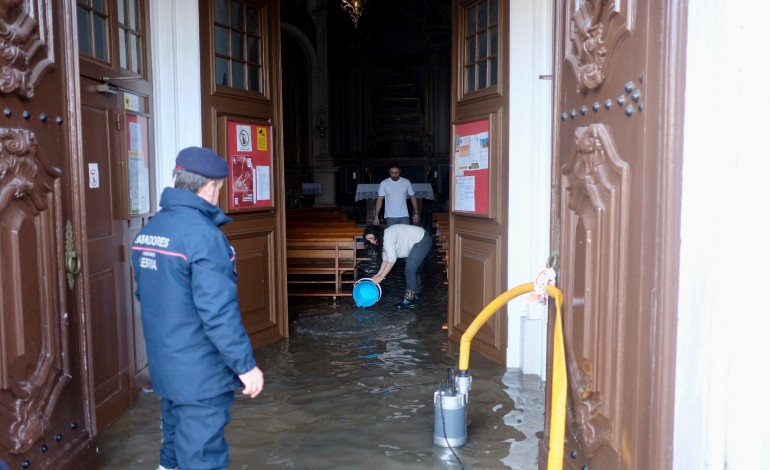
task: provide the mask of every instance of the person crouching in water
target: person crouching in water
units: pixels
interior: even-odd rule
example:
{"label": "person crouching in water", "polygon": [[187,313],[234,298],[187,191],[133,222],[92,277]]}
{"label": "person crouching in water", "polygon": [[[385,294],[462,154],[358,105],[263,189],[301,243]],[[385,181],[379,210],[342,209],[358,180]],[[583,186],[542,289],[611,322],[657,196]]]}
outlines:
{"label": "person crouching in water", "polygon": [[406,258],[405,272],[406,284],[406,289],[403,300],[394,306],[399,309],[413,308],[421,292],[421,282],[419,272],[421,265],[432,248],[432,238],[422,226],[397,224],[384,229],[377,225],[368,225],[364,231],[364,238],[381,256],[382,261],[378,273],[373,276],[372,281],[379,285],[393,268],[398,258]]}

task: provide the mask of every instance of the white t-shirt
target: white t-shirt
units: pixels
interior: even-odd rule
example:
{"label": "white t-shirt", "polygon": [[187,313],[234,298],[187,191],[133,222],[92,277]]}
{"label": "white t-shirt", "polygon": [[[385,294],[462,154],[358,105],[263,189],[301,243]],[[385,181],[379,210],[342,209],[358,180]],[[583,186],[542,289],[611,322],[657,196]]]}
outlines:
{"label": "white t-shirt", "polygon": [[402,224],[396,224],[384,230],[382,245],[382,258],[384,261],[395,262],[399,258],[406,258],[414,245],[421,241],[427,232],[421,226]]}
{"label": "white t-shirt", "polygon": [[409,215],[406,203],[407,198],[415,194],[410,181],[406,178],[400,177],[396,182],[390,178],[383,180],[378,189],[378,196],[384,197],[385,201],[385,218],[404,217],[408,217]]}

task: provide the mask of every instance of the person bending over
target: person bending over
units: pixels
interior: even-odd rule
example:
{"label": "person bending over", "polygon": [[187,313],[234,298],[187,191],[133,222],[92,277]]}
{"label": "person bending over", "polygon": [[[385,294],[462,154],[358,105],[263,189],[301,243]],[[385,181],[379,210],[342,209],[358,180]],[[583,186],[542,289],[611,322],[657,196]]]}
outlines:
{"label": "person bending over", "polygon": [[406,258],[405,271],[406,288],[403,300],[394,305],[397,309],[413,308],[421,293],[421,280],[419,271],[426,257],[432,248],[432,238],[428,232],[420,226],[412,225],[397,224],[384,228],[378,225],[368,225],[364,231],[364,237],[367,243],[373,246],[381,255],[381,264],[378,272],[371,280],[379,285],[393,268],[398,258]]}

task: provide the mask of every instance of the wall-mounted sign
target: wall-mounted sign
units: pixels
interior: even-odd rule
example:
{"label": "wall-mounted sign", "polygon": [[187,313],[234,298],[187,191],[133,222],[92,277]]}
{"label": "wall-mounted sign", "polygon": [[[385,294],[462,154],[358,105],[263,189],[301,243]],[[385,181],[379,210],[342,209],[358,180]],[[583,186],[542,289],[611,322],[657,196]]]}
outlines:
{"label": "wall-mounted sign", "polygon": [[88,169],[89,189],[98,189],[100,186],[100,181],[98,163],[88,163]]}
{"label": "wall-mounted sign", "polygon": [[259,208],[269,208],[274,206],[272,194],[272,127],[268,125],[232,121],[226,120],[226,129],[227,157],[230,168],[230,174],[227,184],[227,195],[228,211],[234,211]]}
{"label": "wall-mounted sign", "polygon": [[126,112],[127,132],[128,180],[129,200],[129,212],[132,216],[150,213],[151,198],[150,183],[150,172],[148,130],[148,117]]}
{"label": "wall-mounted sign", "polygon": [[489,119],[480,120],[456,125],[455,130],[455,144],[453,160],[454,176],[454,189],[453,210],[459,212],[465,212],[477,214],[489,214],[489,152],[490,146]]}
{"label": "wall-mounted sign", "polygon": [[124,92],[124,108],[129,111],[136,111],[136,112],[140,111],[140,97],[136,95]]}

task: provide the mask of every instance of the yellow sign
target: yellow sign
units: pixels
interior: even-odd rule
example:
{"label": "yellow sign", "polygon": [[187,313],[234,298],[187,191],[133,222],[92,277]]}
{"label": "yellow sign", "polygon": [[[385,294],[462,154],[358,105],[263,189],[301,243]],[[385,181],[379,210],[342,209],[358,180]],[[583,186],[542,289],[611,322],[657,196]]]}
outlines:
{"label": "yellow sign", "polygon": [[267,132],[267,127],[261,127],[257,126],[257,149],[260,151],[268,151]]}

